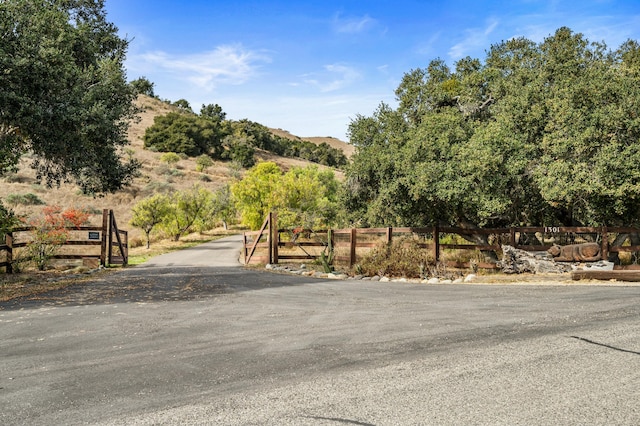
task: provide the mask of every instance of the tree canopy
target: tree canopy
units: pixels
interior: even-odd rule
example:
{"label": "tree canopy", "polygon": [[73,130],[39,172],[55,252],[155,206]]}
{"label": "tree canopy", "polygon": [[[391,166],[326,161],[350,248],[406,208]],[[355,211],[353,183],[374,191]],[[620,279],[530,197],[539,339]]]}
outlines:
{"label": "tree canopy", "polygon": [[330,225],[336,219],[338,208],[337,199],[338,183],[332,170],[323,171],[314,166],[309,166],[304,168],[294,167],[285,173],[273,162],[261,162],[248,171],[244,178],[231,186],[231,191],[238,211],[244,224],[248,225],[252,229],[259,229],[269,211],[276,211],[279,216],[279,222],[281,226],[286,227],[303,226],[307,228],[312,228]]}
{"label": "tree canopy", "polygon": [[209,155],[213,158],[220,159],[223,152],[222,138],[225,134],[225,130],[221,124],[193,114],[178,112],[173,112],[153,118],[155,123],[146,129],[144,137],[144,148],[151,148],[161,152],[183,153],[189,156],[196,157],[203,154]]}
{"label": "tree canopy", "polygon": [[358,149],[348,169],[343,200],[353,220],[368,225],[470,224],[480,226],[535,225],[638,225],[640,219],[640,46],[634,41],[628,41],[614,51],[566,28],[561,28],[539,44],[520,37],[491,46],[484,62],[469,57],[459,60],[451,70],[441,59],[433,60],[426,69],[416,69],[406,73],[396,91],[398,108],[381,104],[372,116],[358,116],[350,123],[349,136]]}
{"label": "tree canopy", "polygon": [[112,192],[128,184],[135,175],[139,165],[135,160],[126,157],[121,148],[127,144],[126,132],[129,120],[136,113],[133,104],[134,90],[126,81],[123,64],[128,42],[117,35],[117,28],[106,20],[103,0],[9,0],[0,2],[0,174],[14,168],[23,154],[30,152],[39,178],[51,186],[66,181],[75,181],[85,192],[94,193]]}

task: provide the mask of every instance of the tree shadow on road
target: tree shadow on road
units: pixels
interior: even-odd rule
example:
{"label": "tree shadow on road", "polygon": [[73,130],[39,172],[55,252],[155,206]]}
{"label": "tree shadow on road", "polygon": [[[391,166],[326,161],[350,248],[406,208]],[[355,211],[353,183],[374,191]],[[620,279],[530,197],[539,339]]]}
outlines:
{"label": "tree shadow on road", "polygon": [[0,303],[0,310],[11,310],[33,308],[44,306],[76,306],[100,304],[131,303],[144,303],[164,301],[181,301],[196,300],[228,294],[270,288],[318,283],[317,279],[306,277],[294,276],[249,270],[241,267],[155,267],[144,266],[124,269],[117,272],[96,277],[82,283],[66,287],[62,289],[19,298]]}

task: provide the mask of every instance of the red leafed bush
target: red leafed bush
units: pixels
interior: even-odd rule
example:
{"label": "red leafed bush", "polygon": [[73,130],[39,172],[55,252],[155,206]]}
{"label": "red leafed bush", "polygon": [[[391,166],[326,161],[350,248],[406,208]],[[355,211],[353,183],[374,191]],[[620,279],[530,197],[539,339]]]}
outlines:
{"label": "red leafed bush", "polygon": [[24,222],[28,225],[32,227],[32,239],[26,246],[26,260],[35,265],[38,270],[44,270],[51,259],[62,245],[66,243],[69,237],[69,230],[73,228],[77,229],[84,224],[88,223],[89,215],[86,211],[77,209],[68,209],[63,211],[59,206],[48,206],[43,209],[42,215],[30,218]]}

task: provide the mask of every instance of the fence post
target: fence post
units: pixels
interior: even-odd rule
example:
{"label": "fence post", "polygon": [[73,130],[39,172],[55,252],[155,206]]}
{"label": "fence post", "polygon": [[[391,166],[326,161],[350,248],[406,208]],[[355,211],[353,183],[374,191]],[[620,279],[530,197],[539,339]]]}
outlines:
{"label": "fence post", "polygon": [[104,267],[106,267],[107,255],[107,241],[109,230],[109,209],[103,209],[102,232],[101,251],[100,260],[100,264]]}
{"label": "fence post", "polygon": [[608,258],[608,231],[606,226],[601,227],[601,254],[602,260],[607,260]]}
{"label": "fence post", "polygon": [[244,261],[243,264],[246,265],[247,263],[247,237],[246,232],[243,232],[243,257]]}
{"label": "fence post", "polygon": [[271,238],[273,249],[272,253],[273,253],[271,261],[272,263],[277,265],[279,261],[278,259],[279,253],[279,231],[277,221],[277,213],[272,213],[271,221],[272,233],[272,240]]}
{"label": "fence post", "polygon": [[516,248],[516,232],[514,227],[510,227],[510,245],[515,248]]}
{"label": "fence post", "polygon": [[434,248],[434,258],[436,263],[439,262],[440,252],[439,231],[438,227],[437,225],[433,227]]}
{"label": "fence post", "polygon": [[123,231],[118,230],[119,233],[121,233],[121,248],[123,259],[123,266],[127,266],[128,264],[128,256],[129,258],[128,249],[128,231],[123,230]]}
{"label": "fence post", "polygon": [[356,228],[352,228],[351,230],[350,237],[350,265],[348,266],[352,267],[356,262],[356,255],[357,237],[357,233]]}
{"label": "fence post", "polygon": [[392,227],[388,227],[386,233],[386,239],[387,245],[390,245],[392,241],[393,228]]}
{"label": "fence post", "polygon": [[267,242],[268,247],[267,262],[268,264],[272,264],[273,258],[273,237],[272,239],[273,231],[273,212],[269,212],[268,217],[268,222]]}
{"label": "fence post", "polygon": [[6,272],[7,274],[11,274],[13,273],[13,269],[12,265],[13,261],[13,236],[11,231],[10,231],[6,233],[5,239],[5,243],[7,246],[6,263],[7,261]]}
{"label": "fence post", "polygon": [[107,261],[110,266],[112,264],[113,240],[113,211],[109,209],[109,222],[108,233],[107,252],[108,254]]}

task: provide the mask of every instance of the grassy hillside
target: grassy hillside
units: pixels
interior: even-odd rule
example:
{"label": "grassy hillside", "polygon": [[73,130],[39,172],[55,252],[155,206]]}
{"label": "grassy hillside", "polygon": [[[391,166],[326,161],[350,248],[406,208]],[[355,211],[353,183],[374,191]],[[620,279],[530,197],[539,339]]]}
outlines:
{"label": "grassy hillside", "polygon": [[[155,116],[165,114],[176,108],[156,99],[141,95],[136,102],[143,110],[138,121],[131,124],[129,131],[130,147],[134,156],[142,163],[141,177],[137,178],[130,187],[117,193],[95,198],[81,194],[76,185],[63,185],[59,188],[48,188],[36,182],[35,173],[29,166],[30,158],[24,158],[21,162],[18,172],[4,177],[0,186],[0,199],[17,213],[28,215],[38,212],[42,206],[16,204],[9,201],[24,195],[41,200],[45,205],[58,205],[64,208],[87,208],[97,212],[103,209],[113,209],[120,227],[129,230],[131,240],[141,238],[141,232],[128,224],[131,218],[131,207],[141,199],[158,192],[180,191],[197,184],[213,191],[235,178],[241,177],[243,172],[230,163],[217,162],[204,173],[197,172],[195,159],[181,160],[173,170],[160,161],[161,153],[148,151],[143,148],[143,138],[146,128],[152,125]],[[259,160],[274,161],[285,170],[293,166],[302,166],[311,164],[302,160],[279,157],[267,152],[259,151],[255,154]],[[319,144],[324,141],[343,150],[348,157],[352,153],[350,145],[333,138],[300,138]],[[293,139],[298,138],[282,130],[272,130],[276,134]]]}

